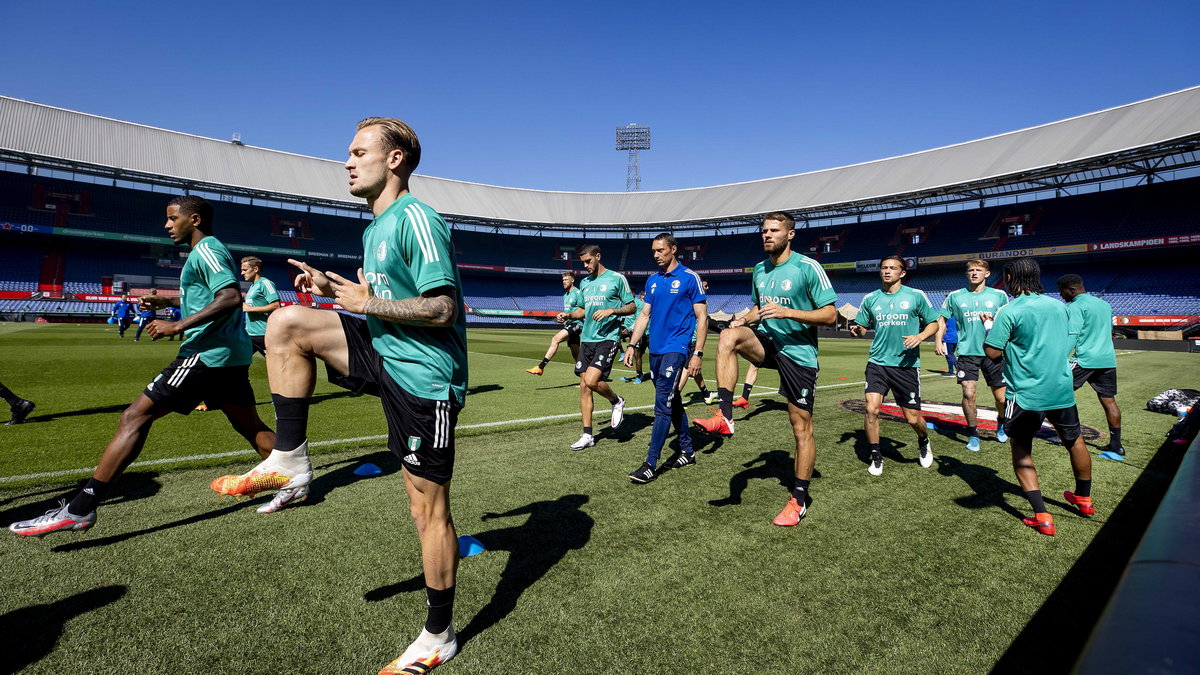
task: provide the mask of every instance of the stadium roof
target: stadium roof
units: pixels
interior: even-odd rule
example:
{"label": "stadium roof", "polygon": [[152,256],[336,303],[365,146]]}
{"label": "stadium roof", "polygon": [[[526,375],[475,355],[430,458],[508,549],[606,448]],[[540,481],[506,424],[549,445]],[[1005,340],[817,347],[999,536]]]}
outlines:
{"label": "stadium roof", "polygon": [[[1109,170],[1151,173],[1170,157],[1167,168],[1200,164],[1200,86],[1044,125],[926,151],[854,165],[735,184],[677,190],[616,193],[557,192],[495,186],[420,175],[413,177],[413,191],[447,217],[498,224],[633,228],[666,225],[749,221],[770,211],[790,211],[802,218],[839,213],[862,213],[882,203],[916,206],[951,195],[953,199],[979,199],[998,186],[1042,189],[1085,181],[1090,173]],[[260,196],[289,201],[362,209],[362,203],[349,196],[343,163],[192,135],[0,96],[0,158],[83,172]]]}

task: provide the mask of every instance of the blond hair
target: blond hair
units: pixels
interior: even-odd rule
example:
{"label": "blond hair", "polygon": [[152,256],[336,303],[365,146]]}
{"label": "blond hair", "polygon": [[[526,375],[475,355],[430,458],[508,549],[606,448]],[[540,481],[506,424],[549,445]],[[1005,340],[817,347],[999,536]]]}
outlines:
{"label": "blond hair", "polygon": [[415,132],[404,122],[395,118],[369,117],[360,121],[357,126],[358,131],[371,126],[378,126],[381,130],[381,137],[385,150],[401,150],[404,156],[404,169],[411,174],[419,164],[421,155],[421,148],[419,140]]}

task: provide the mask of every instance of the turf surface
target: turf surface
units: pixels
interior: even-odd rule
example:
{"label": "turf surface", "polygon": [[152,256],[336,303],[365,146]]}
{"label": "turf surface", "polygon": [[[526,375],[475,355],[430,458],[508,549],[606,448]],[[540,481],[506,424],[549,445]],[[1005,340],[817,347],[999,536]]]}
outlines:
{"label": "turf surface", "polygon": [[[934,434],[935,467],[919,469],[911,429],[883,421],[887,462],[883,477],[866,474],[860,416],[839,407],[839,401],[860,396],[867,341],[825,340],[816,415],[818,454],[812,514],[797,528],[776,528],[769,522],[786,500],[792,442],[783,405],[770,394],[756,397],[729,442],[698,435],[700,463],[638,487],[624,477],[643,460],[651,419],[652,385],[613,384],[633,408],[618,433],[606,429],[607,404],[596,405],[600,444],[579,454],[565,448],[578,437],[577,395],[565,348],[540,379],[524,373],[545,350],[547,331],[471,330],[471,394],[460,421],[453,505],[459,533],[478,536],[489,550],[461,564],[455,622],[467,644],[443,672],[713,672],[954,672],[1060,670],[1068,668],[1173,473],[1177,450],[1158,448],[1172,418],[1140,410],[1153,393],[1200,380],[1200,359],[1188,354],[1139,352],[1119,355],[1127,463],[1096,460],[1094,490],[1099,512],[1092,520],[1075,516],[1059,495],[1073,486],[1065,452],[1045,441],[1035,442],[1035,457],[1059,534],[1045,538],[1019,524],[1028,507],[1015,484],[1005,446],[986,439],[981,453],[969,453],[953,433]],[[133,468],[101,509],[98,525],[86,535],[4,541],[0,561],[10,576],[0,603],[0,629],[9,670],[119,672],[373,673],[406,646],[425,616],[418,552],[395,459],[386,451],[379,402],[321,384],[310,430],[317,473],[309,503],[266,517],[253,512],[260,502],[219,501],[207,486],[212,477],[252,466],[253,455],[217,412],[168,417],[156,424],[141,460],[161,462]],[[69,494],[86,471],[96,460],[125,404],[173,357],[176,344],[118,340],[111,326],[0,324],[0,381],[39,404],[27,424],[0,429],[0,524],[34,516]],[[928,348],[924,399],[956,403],[960,391]],[[1095,396],[1085,389],[1078,396],[1083,423],[1106,430]],[[272,422],[262,359],[257,356],[251,372],[263,417]],[[378,464],[385,475],[361,479],[352,470],[365,460]],[[760,390],[776,386],[774,373],[763,371]],[[706,405],[692,405],[688,414],[707,416]]]}

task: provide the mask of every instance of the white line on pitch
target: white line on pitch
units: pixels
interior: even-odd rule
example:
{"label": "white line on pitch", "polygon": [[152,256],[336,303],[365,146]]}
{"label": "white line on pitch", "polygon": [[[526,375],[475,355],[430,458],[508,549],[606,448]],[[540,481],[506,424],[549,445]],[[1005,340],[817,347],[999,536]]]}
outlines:
{"label": "white line on pitch", "polygon": [[[129,468],[139,468],[210,459],[217,459],[251,455],[253,450],[245,450],[204,454],[173,458],[164,458],[134,462]],[[532,418],[487,422],[463,425],[459,425],[455,428],[463,430],[542,422],[579,417],[579,412],[573,412]],[[80,468],[32,474],[0,477],[0,484],[22,481],[91,473],[95,468]],[[387,439],[387,435],[378,435],[310,442],[310,447],[318,447]],[[865,384],[864,380],[816,386],[816,390],[860,385]],[[752,392],[751,396],[767,396],[777,394],[778,388],[759,392]],[[637,410],[653,408],[653,403],[639,406],[630,406],[625,410]],[[926,374],[919,377],[938,376],[935,374]]]}

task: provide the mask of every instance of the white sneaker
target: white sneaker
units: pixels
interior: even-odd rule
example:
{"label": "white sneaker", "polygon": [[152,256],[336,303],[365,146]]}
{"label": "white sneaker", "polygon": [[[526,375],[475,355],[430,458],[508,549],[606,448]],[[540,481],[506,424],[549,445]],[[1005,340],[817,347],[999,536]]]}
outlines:
{"label": "white sneaker", "polygon": [[920,467],[925,468],[931,467],[933,463],[933,456],[931,450],[931,443],[928,437],[927,436],[922,444],[921,440],[918,441],[919,451],[919,455],[918,462]]}
{"label": "white sneaker", "polygon": [[623,413],[626,402],[624,398],[619,397],[618,402],[614,404],[613,403],[610,424],[611,428],[615,429],[619,427],[623,420]]}
{"label": "white sneaker", "polygon": [[883,471],[883,462],[882,457],[871,458],[868,467],[868,471],[870,474],[875,476],[882,475]]}
{"label": "white sneaker", "polygon": [[453,658],[458,653],[458,643],[453,627],[448,627],[444,633],[433,634],[423,629],[417,639],[407,647],[401,656],[383,668],[378,675],[424,674]]}
{"label": "white sneaker", "polygon": [[256,512],[265,514],[275,512],[290,504],[296,504],[305,500],[308,495],[308,486],[303,486],[292,489],[283,489],[276,493],[270,502],[259,507]]}
{"label": "white sneaker", "polygon": [[240,475],[223,476],[213,480],[210,487],[222,497],[232,495],[236,497],[253,496],[261,492],[272,490],[292,489],[308,485],[312,479],[312,466],[307,454],[308,444],[307,440],[293,451],[283,452],[273,449],[269,456],[248,472]]}
{"label": "white sneaker", "polygon": [[569,449],[578,451],[595,445],[595,440],[593,434],[582,433],[578,441],[571,445]]}

